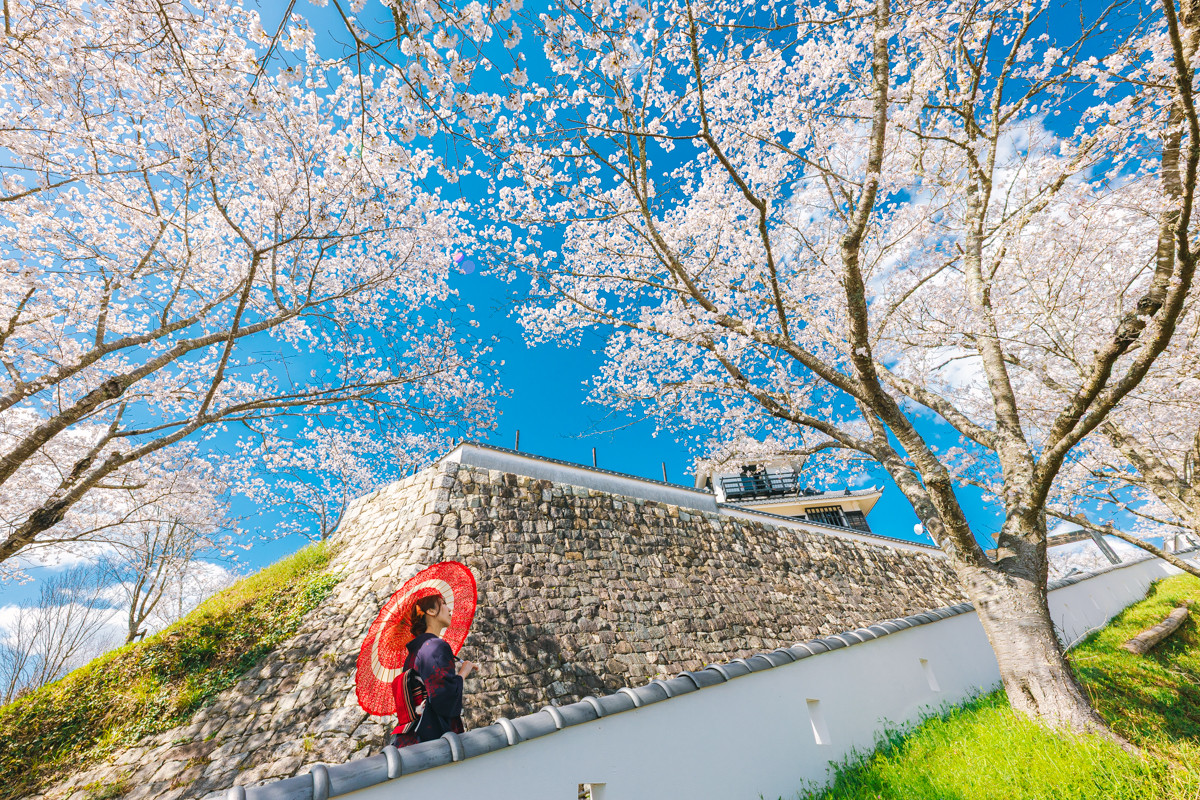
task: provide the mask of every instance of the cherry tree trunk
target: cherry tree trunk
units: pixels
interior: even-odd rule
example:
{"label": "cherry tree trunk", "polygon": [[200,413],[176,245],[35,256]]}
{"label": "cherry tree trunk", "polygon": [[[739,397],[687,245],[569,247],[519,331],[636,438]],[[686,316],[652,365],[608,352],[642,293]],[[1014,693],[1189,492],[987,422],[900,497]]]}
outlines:
{"label": "cherry tree trunk", "polygon": [[965,577],[969,595],[995,654],[1004,688],[1014,709],[1053,727],[1079,732],[1094,732],[1119,740],[1093,708],[1066,661],[1063,648],[1057,637],[1048,609],[1044,578],[1012,575],[996,567],[979,568],[959,566],[959,573]]}

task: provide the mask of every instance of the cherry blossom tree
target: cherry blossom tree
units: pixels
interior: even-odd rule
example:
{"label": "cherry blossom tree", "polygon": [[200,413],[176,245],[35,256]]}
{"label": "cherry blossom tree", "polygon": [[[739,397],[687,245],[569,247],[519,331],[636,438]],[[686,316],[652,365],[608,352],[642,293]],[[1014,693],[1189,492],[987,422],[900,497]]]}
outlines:
{"label": "cherry blossom tree", "polygon": [[[488,89],[473,68],[500,64],[483,46],[521,29],[477,5],[474,23],[430,4],[398,5],[395,41],[409,60],[393,66],[434,109],[444,108],[466,139],[488,139],[483,154],[503,154],[504,162],[483,173],[495,192],[496,236],[513,238],[507,267],[532,275],[532,301],[521,314],[532,339],[563,339],[598,325],[613,330],[595,396],[605,402],[650,408],[665,426],[712,431],[711,452],[728,454],[747,442],[792,457],[868,458],[885,468],[944,552],[978,611],[1014,708],[1075,730],[1106,730],[1067,668],[1046,609],[1046,503],[1066,458],[1140,382],[1170,340],[1194,278],[1192,210],[1199,137],[1193,100],[1197,23],[1192,6],[1124,4],[1098,9],[1065,39],[1047,3],[859,2],[800,6],[668,0],[663,2],[566,2],[522,20],[541,46],[550,78],[538,81],[524,62],[489,79],[509,93]],[[1072,262],[1029,273],[1010,248],[1037,247],[1041,229],[1072,207],[1109,224],[1103,263]],[[994,477],[1005,518],[994,559],[981,547],[954,490],[965,460]],[[1058,308],[1100,309],[1072,334],[1093,347],[1075,369],[1059,356],[1028,294],[1048,287]],[[1059,385],[1055,394],[1026,390],[1039,368]],[[379,56],[378,43],[356,35],[354,53]],[[956,433],[955,448],[939,447],[928,428]],[[1100,298],[1086,294],[1111,284],[1123,287]]]}
{"label": "cherry blossom tree", "polygon": [[[107,552],[114,543],[122,543],[146,525],[157,525],[172,515],[184,514],[194,526],[217,528],[224,526],[224,512],[219,498],[227,489],[221,469],[199,454],[198,442],[186,442],[150,453],[121,470],[122,483],[99,483],[97,490],[85,494],[65,512],[63,519],[22,550],[19,557],[0,565],[0,574],[8,578],[23,575],[25,565],[53,565],[80,558],[95,560]],[[27,461],[19,478],[11,481],[0,505],[0,522],[7,531],[17,526],[53,492],[74,464],[80,451],[94,444],[105,432],[103,426],[84,424],[74,426]],[[19,409],[0,416],[0,448],[11,446],[18,440],[17,433],[2,430],[7,422],[34,417],[30,409]],[[18,431],[28,430],[31,425],[18,426]]]}
{"label": "cherry blossom tree", "polygon": [[[144,509],[169,492],[174,463],[198,456],[237,458],[237,430],[261,443],[275,430],[351,418],[380,427],[394,444],[425,434],[440,441],[448,430],[490,425],[491,393],[478,366],[479,347],[455,337],[446,278],[450,253],[472,241],[459,203],[443,199],[426,179],[439,158],[396,137],[390,125],[404,116],[396,94],[371,93],[369,76],[316,57],[310,29],[296,22],[270,36],[254,11],[224,1],[101,3],[6,1],[0,96],[0,384],[0,563],[42,542],[82,541],[111,523],[95,518],[118,494]],[[391,464],[406,464],[409,453],[391,452]]]}
{"label": "cherry blossom tree", "polygon": [[[1143,381],[1083,443],[1064,472],[1056,501],[1047,507],[1050,514],[1096,533],[1115,537],[1165,559],[1181,569],[1200,576],[1200,568],[1147,541],[1150,537],[1172,543],[1171,550],[1200,545],[1200,491],[1194,471],[1200,454],[1200,368],[1196,308],[1190,308],[1170,346]],[[1117,522],[1133,521],[1128,530]]]}

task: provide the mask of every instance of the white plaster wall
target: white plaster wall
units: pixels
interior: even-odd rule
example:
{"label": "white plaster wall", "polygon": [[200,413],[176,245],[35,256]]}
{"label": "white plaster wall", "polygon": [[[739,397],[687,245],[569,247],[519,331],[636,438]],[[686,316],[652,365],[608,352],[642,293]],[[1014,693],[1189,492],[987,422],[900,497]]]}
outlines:
{"label": "white plaster wall", "polygon": [[[993,688],[999,681],[996,663],[976,616],[971,612],[812,657],[640,708],[578,725],[462,762],[412,774],[346,796],[361,800],[446,796],[512,800],[575,800],[579,783],[604,783],[595,800],[662,800],[666,798],[741,800],[792,798],[808,783],[825,783],[830,762],[872,747],[877,731],[886,725],[914,721],[927,711]],[[1050,607],[1067,643],[1074,642],[1141,597],[1152,581],[1177,571],[1159,560],[1144,560],[1051,592]],[[823,723],[819,745],[811,711],[815,706]]]}

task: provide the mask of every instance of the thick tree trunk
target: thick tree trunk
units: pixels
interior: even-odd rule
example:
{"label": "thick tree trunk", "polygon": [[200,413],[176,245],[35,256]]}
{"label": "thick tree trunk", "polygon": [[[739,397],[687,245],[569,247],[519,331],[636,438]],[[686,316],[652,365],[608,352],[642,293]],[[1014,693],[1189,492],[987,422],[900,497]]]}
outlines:
{"label": "thick tree trunk", "polygon": [[1095,711],[1069,668],[1049,614],[1044,581],[1010,575],[994,567],[966,568],[968,592],[997,659],[1003,686],[1014,709],[1053,727],[1079,732],[1097,733],[1119,740]]}
{"label": "thick tree trunk", "polygon": [[[1051,619],[1047,603],[1046,531],[1043,517],[1028,511],[1008,517],[998,539],[997,560],[990,562],[969,530],[953,495],[939,497],[947,508],[939,508],[927,491],[928,482],[920,481],[897,460],[883,462],[949,560],[976,612],[997,660],[1003,686],[1013,709],[1049,726],[1080,733],[1097,733],[1128,747],[1128,743],[1112,732],[1094,709],[1069,668]],[[962,531],[942,525],[947,516],[964,522]]]}

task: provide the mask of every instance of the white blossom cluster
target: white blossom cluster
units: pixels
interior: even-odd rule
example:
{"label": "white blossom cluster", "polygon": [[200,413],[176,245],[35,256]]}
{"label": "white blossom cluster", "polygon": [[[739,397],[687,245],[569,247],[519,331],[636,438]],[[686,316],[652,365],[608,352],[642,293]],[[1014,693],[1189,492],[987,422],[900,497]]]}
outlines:
{"label": "white blossom cluster", "polygon": [[424,185],[438,158],[397,138],[391,125],[409,119],[353,69],[317,57],[311,29],[300,19],[271,36],[247,7],[230,2],[12,2],[5,5],[4,47],[0,47],[0,153],[0,526],[0,564],[35,546],[94,538],[122,519],[174,513],[160,499],[233,487],[259,499],[309,502],[295,471],[313,471],[358,491],[424,457],[451,433],[490,425],[492,389],[477,360],[485,348],[458,340],[447,280],[451,252],[469,247],[474,235],[458,204]]}

